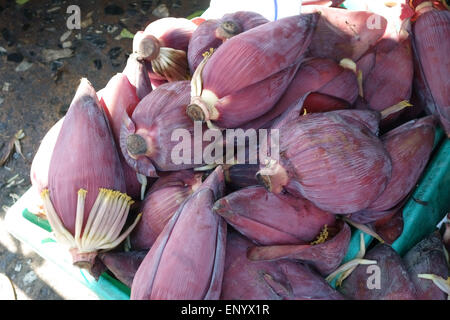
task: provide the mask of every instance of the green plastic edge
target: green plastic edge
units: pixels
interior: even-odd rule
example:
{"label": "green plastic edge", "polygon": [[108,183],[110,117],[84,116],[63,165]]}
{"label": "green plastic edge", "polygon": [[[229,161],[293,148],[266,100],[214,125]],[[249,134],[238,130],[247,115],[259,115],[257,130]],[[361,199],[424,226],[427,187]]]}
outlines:
{"label": "green plastic edge", "polygon": [[[86,285],[99,296],[102,300],[129,300],[131,291],[129,287],[128,287],[118,280],[109,275],[106,271],[100,275],[98,280],[94,282],[86,279]],[[81,273],[87,272],[80,269]]]}
{"label": "green plastic edge", "polygon": [[131,292],[131,288],[126,285],[112,276],[106,272],[104,272],[101,276],[102,281],[107,281],[116,287],[122,292],[126,295],[127,299],[129,299]]}
{"label": "green plastic edge", "polygon": [[42,228],[49,232],[53,231],[52,230],[52,229],[48,221],[49,220],[43,219],[32,213],[27,209],[24,209],[22,213],[22,216],[29,221]]}
{"label": "green plastic edge", "polygon": [[[404,207],[403,212],[404,225],[402,234],[392,245],[393,249],[395,250],[402,256],[424,237],[434,231],[436,226],[442,219],[450,208],[450,196],[444,187],[450,185],[450,140],[444,138],[444,131],[438,126],[436,130],[434,145],[433,148],[436,152],[428,165],[411,198]],[[341,264],[345,263],[355,258],[360,248],[360,234],[364,234],[364,240],[366,248],[371,244],[374,239],[373,237],[358,230],[353,230],[352,235],[346,255]],[[431,219],[426,219],[427,213],[427,208],[413,200],[413,198],[430,203],[438,204],[438,208],[431,208],[432,212]],[[337,276],[330,284],[335,288]],[[420,220],[421,227],[418,231],[417,224]],[[439,199],[441,194],[447,199]]]}

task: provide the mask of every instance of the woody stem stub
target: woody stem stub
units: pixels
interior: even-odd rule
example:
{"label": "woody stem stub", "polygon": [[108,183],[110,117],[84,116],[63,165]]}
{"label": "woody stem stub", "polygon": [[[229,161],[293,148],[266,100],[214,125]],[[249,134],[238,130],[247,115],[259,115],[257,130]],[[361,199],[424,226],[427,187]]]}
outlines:
{"label": "woody stem stub", "polygon": [[144,138],[141,136],[137,134],[132,134],[127,137],[126,146],[127,144],[127,149],[131,156],[137,156],[146,154],[147,150],[147,144]]}

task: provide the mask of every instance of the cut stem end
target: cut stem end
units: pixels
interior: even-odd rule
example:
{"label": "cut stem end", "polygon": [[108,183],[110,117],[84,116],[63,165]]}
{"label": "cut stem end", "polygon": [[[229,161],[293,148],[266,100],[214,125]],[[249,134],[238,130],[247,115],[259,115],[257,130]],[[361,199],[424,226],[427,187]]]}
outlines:
{"label": "cut stem end", "polygon": [[242,32],[242,30],[240,26],[234,22],[232,21],[225,21],[217,28],[216,32],[216,36],[221,39],[224,40],[228,39]]}
{"label": "cut stem end", "polygon": [[132,134],[127,137],[126,146],[127,144],[127,150],[131,157],[136,157],[141,155],[145,155],[147,152],[147,144],[144,138],[141,136],[137,134]]}
{"label": "cut stem end", "polygon": [[135,51],[137,55],[138,59],[144,59],[148,61],[151,61],[155,59],[159,55],[160,51],[160,47],[158,39],[151,35],[148,35],[140,41]]}
{"label": "cut stem end", "polygon": [[195,104],[191,104],[187,107],[186,112],[190,119],[191,119],[194,121],[198,121],[205,122],[206,120],[206,118],[202,108],[199,106]]}
{"label": "cut stem end", "polygon": [[81,269],[91,270],[94,264],[96,256],[97,256],[97,252],[80,252],[77,248],[73,248],[69,250],[72,256],[72,262],[73,264]]}

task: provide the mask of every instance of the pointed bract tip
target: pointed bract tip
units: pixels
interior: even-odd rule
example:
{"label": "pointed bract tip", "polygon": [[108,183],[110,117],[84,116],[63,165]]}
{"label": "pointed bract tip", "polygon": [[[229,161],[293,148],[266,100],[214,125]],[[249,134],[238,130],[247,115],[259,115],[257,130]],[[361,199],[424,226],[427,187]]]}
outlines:
{"label": "pointed bract tip", "polygon": [[213,212],[225,218],[233,216],[233,210],[230,210],[230,208],[228,202],[225,198],[222,198],[215,202],[214,206],[213,207]]}
{"label": "pointed bract tip", "polygon": [[80,79],[80,86],[83,85],[87,85],[92,86],[92,85],[88,79],[84,77]]}
{"label": "pointed bract tip", "polygon": [[201,107],[195,104],[190,104],[192,105],[187,106],[186,111],[187,116],[194,121],[198,121],[205,122],[206,120],[205,114],[204,113]]}

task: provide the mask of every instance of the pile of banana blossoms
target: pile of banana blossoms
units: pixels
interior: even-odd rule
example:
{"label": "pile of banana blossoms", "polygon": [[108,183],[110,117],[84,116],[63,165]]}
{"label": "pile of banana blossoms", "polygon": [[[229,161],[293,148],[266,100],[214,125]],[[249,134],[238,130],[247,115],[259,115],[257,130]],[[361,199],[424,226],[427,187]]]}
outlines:
{"label": "pile of banana blossoms", "polygon": [[277,21],[266,23],[234,36],[226,41],[215,51],[207,53],[204,59],[195,71],[191,81],[191,102],[185,111],[193,121],[200,121],[209,122],[220,128],[237,128],[249,121],[261,116],[272,108],[292,80],[300,64],[311,41],[314,28],[320,15],[315,14],[300,15],[284,18]]}
{"label": "pile of banana blossoms", "polygon": [[[351,11],[338,7],[343,1],[305,1],[302,13],[271,22],[256,12],[238,11],[214,20],[170,18],[153,21],[135,35],[131,53],[122,72],[114,75],[103,89],[96,91],[86,78],[81,81],[66,115],[47,132],[36,154],[29,174],[34,188],[41,194],[43,209],[58,242],[68,248],[75,265],[89,270],[96,277],[107,269],[131,289],[131,299],[446,299],[448,295],[448,253],[450,229],[429,235],[402,257],[390,246],[403,231],[402,211],[430,160],[439,125],[449,134],[448,46],[449,10],[443,3],[420,1],[377,3],[367,2],[367,11]],[[350,245],[352,226],[374,233],[385,242],[360,251],[351,264],[343,263]],[[245,150],[245,158],[217,155],[212,164],[197,156],[212,148],[205,133],[223,134],[224,140],[214,142],[215,150]],[[229,129],[269,129],[267,136],[257,131],[257,146],[246,146],[237,138],[226,140]],[[181,162],[172,159],[180,141],[176,129],[195,137],[200,130],[201,139],[188,142],[190,149]],[[369,268],[378,268],[382,277],[366,286]],[[342,269],[346,276],[340,278],[336,290],[328,281]],[[262,152],[278,136],[278,151]],[[258,150],[257,163],[250,163],[250,150]]]}

